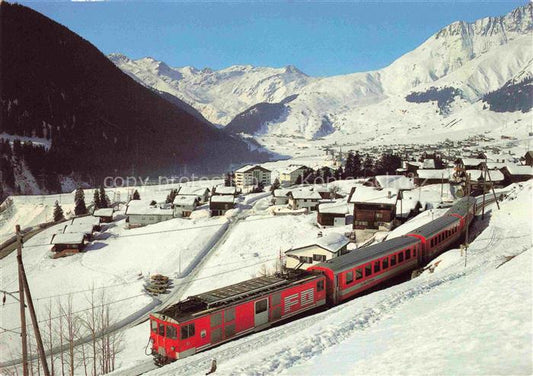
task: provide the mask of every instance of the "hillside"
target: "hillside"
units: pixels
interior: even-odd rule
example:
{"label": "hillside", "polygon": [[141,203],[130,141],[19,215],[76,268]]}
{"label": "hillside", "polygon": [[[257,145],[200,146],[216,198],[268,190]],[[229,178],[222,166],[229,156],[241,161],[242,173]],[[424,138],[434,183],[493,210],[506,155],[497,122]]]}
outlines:
{"label": "hillside", "polygon": [[[371,128],[372,138],[394,126],[405,132],[420,126],[419,134],[423,134],[435,127],[442,127],[450,122],[449,117],[461,117],[462,122],[471,122],[470,118],[461,116],[463,111],[473,105],[486,94],[499,89],[518,73],[528,68],[533,60],[533,51],[530,47],[533,28],[533,4],[529,3],[501,17],[488,17],[469,23],[461,21],[455,22],[438,31],[418,47],[381,70],[329,77],[310,77],[293,67],[278,68],[243,66],[234,66],[218,71],[207,69],[199,70],[191,67],[174,68],[152,58],[133,60],[121,55],[111,55],[111,59],[121,69],[149,86],[172,93],[197,109],[208,119],[218,124],[236,124],[247,118],[247,129],[237,128],[242,132],[250,134],[301,137],[312,140],[334,134],[332,140],[345,139],[361,140]],[[263,103],[277,104],[290,95],[297,95],[296,99],[286,105],[281,117],[279,111],[265,111],[257,117],[258,105],[265,107]],[[455,95],[440,95],[433,100],[430,94],[424,99],[424,93],[431,89],[439,91],[445,88]],[[480,132],[495,125],[488,120],[478,128],[472,128],[471,132]],[[417,93],[424,100],[410,101],[406,97],[416,97]],[[451,127],[447,131],[463,130]],[[491,118],[489,114],[481,117]]]}
{"label": "hillside", "polygon": [[[51,148],[44,151],[32,169],[33,174],[65,175],[76,173],[94,181],[105,176],[131,174],[155,177],[160,174],[219,173],[227,170],[231,165],[266,159],[266,155],[250,151],[246,143],[219,130],[200,116],[186,104],[173,97],[166,98],[136,82],[122,72],[94,46],[63,26],[24,6],[2,2],[0,6],[2,78],[0,134],[29,136],[38,142],[51,143]],[[11,159],[11,163],[18,163],[24,156]]]}

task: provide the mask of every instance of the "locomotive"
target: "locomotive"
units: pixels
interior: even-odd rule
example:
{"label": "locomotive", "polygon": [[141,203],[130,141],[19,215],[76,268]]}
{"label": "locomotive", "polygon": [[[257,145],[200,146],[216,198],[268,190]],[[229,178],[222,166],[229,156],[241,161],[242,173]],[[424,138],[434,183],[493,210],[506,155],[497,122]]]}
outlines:
{"label": "locomotive", "polygon": [[150,315],[150,334],[151,352],[157,365],[162,365],[194,354],[247,334],[265,329],[274,324],[319,307],[336,305],[392,278],[422,267],[441,253],[459,241],[476,214],[476,199],[469,196],[458,201],[442,216],[402,236],[357,250],[309,267],[305,271],[276,276],[266,276],[252,279],[190,297],[169,307]]}

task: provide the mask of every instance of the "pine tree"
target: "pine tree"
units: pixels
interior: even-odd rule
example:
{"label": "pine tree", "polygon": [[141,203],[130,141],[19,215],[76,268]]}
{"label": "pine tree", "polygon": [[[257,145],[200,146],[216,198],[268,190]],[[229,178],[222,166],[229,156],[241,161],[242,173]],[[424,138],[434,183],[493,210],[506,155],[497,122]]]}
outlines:
{"label": "pine tree", "polygon": [[178,193],[178,190],[176,189],[171,189],[170,193],[168,194],[166,199],[166,203],[173,203],[174,200]]}
{"label": "pine tree", "polygon": [[335,180],[342,180],[344,177],[344,172],[342,168],[343,167],[339,167],[335,172],[334,174]]}
{"label": "pine tree", "polygon": [[280,179],[276,178],[270,188],[271,193],[272,192],[280,188],[281,185],[279,180]]}
{"label": "pine tree", "polygon": [[109,206],[109,201],[110,201],[106,193],[104,188],[101,184],[100,188],[100,192],[99,196],[100,200],[100,208],[108,208]]}
{"label": "pine tree", "polygon": [[330,168],[326,167],[322,167],[321,172],[322,177],[325,183],[329,183],[331,181],[335,180],[335,179],[331,172]]}
{"label": "pine tree", "polygon": [[74,211],[76,215],[82,215],[87,213],[87,210],[84,198],[84,194],[83,189],[79,188],[78,188],[75,193],[75,207]]}
{"label": "pine tree", "polygon": [[139,192],[136,190],[135,190],[132,197],[132,200],[139,200],[141,199],[140,196]]}
{"label": "pine tree", "polygon": [[94,191],[93,201],[94,203],[94,209],[100,209],[101,207],[100,197],[99,192],[96,188]]}
{"label": "pine tree", "polygon": [[353,174],[355,178],[361,176],[362,172],[362,162],[361,157],[357,151],[353,157],[353,165],[352,163],[353,169]]}
{"label": "pine tree", "polygon": [[54,222],[58,222],[64,219],[64,213],[62,208],[56,200],[53,214]]}
{"label": "pine tree", "polygon": [[370,155],[367,154],[363,164],[363,173],[364,177],[371,176],[372,176],[374,171],[373,170],[374,162],[370,156]]}

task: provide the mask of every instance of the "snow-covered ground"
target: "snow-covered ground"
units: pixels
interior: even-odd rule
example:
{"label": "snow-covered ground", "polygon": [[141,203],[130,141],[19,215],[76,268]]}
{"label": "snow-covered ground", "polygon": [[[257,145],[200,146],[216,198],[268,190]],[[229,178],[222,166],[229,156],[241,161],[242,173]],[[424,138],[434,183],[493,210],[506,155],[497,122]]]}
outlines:
{"label": "snow-covered ground", "polygon": [[458,249],[448,251],[435,260],[440,262],[433,273],[426,271],[418,278],[390,288],[361,297],[327,311],[249,336],[151,372],[150,375],[184,375],[205,374],[213,358],[217,359],[217,374],[261,375],[270,374],[334,375],[347,374],[486,374],[532,374],[532,287],[531,264],[532,250],[531,233],[532,183],[526,183],[515,187],[498,212],[494,204],[484,222],[478,221],[472,230],[481,234],[470,244],[466,266],[464,257]]}

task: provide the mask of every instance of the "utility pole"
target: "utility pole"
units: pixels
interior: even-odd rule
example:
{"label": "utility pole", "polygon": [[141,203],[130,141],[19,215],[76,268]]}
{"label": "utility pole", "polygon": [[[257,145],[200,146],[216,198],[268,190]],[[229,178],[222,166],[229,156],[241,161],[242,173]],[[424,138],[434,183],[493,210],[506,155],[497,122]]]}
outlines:
{"label": "utility pole", "polygon": [[[493,183],[492,185],[491,183],[493,195],[498,208],[498,210],[500,210],[500,206],[497,198],[495,192]],[[490,176],[490,173],[487,169],[486,171],[488,175],[489,180],[492,184],[492,180]]]}
{"label": "utility pole", "polygon": [[470,213],[470,199],[469,201],[470,195],[470,174],[467,174],[466,178],[467,204],[466,224],[465,241],[465,245],[464,249],[465,251],[465,269],[467,265],[467,254],[469,242],[469,223],[468,221]]}
{"label": "utility pole", "polygon": [[482,220],[484,220],[485,208],[485,190],[487,182],[486,180],[487,170],[487,159],[485,159],[485,162],[483,166],[483,189],[482,208]]}
{"label": "utility pole", "polygon": [[22,274],[23,274],[22,261],[22,236],[20,233],[20,226],[16,224],[17,251],[18,274],[19,284],[19,297],[20,309],[21,331],[22,360],[23,376],[28,376],[28,362],[27,345],[26,322],[25,314],[24,291],[24,284]]}

